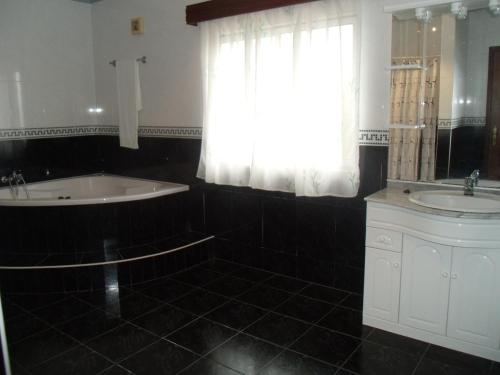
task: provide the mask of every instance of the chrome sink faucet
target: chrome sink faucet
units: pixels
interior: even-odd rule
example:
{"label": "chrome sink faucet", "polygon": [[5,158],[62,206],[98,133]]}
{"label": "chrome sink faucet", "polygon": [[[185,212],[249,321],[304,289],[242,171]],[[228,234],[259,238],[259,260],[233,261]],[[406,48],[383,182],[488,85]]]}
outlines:
{"label": "chrome sink faucet", "polygon": [[480,171],[479,169],[475,169],[468,177],[465,177],[464,184],[464,195],[469,196],[473,196],[474,194],[474,187],[478,185],[478,183]]}
{"label": "chrome sink faucet", "polygon": [[15,200],[19,198],[19,185],[22,186],[25,193],[27,199],[30,199],[30,195],[26,186],[26,182],[21,172],[14,170],[9,176],[1,176],[0,181],[5,184],[9,183],[9,188]]}

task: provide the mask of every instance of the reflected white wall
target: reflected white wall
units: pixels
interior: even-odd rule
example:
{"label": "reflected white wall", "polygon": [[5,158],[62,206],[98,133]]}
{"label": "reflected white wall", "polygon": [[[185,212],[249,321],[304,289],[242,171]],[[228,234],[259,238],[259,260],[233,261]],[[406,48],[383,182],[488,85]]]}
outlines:
{"label": "reflected white wall", "polygon": [[486,116],[487,86],[488,78],[489,47],[494,46],[500,46],[500,18],[492,16],[489,11],[485,10],[469,12],[468,25],[467,68],[466,82],[467,90],[467,99],[469,102],[466,107],[466,116],[471,117],[481,117]]}

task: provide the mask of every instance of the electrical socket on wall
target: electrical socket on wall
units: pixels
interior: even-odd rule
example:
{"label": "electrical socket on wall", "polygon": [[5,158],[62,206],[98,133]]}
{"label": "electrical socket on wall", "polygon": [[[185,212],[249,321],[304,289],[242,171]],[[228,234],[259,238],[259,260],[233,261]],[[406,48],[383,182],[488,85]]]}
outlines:
{"label": "electrical socket on wall", "polygon": [[130,22],[130,30],[132,35],[142,35],[144,32],[144,21],[143,17],[134,17],[136,18],[132,18]]}

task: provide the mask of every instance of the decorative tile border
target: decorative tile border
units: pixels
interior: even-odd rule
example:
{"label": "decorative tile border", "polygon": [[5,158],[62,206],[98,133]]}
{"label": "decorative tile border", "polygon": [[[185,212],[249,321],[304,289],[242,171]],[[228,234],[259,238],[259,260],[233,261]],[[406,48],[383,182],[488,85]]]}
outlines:
{"label": "decorative tile border", "polygon": [[461,127],[481,127],[486,125],[486,117],[460,117],[462,118],[448,119],[438,119],[438,129],[453,129]]}
{"label": "decorative tile border", "polygon": [[[83,136],[102,135],[117,136],[119,133],[118,127],[113,125],[87,125],[85,126],[55,127],[43,128],[5,129],[0,129],[0,140],[33,139]],[[141,126],[139,129],[139,137],[185,138],[198,139],[202,137],[202,127],[165,127]],[[388,146],[388,130],[369,130],[359,129],[359,144],[367,146]]]}
{"label": "decorative tile border", "polygon": [[381,129],[372,130],[364,129],[359,129],[359,144],[365,146],[388,146],[389,140],[389,131]]}
{"label": "decorative tile border", "polygon": [[15,139],[30,139],[63,137],[84,136],[97,134],[101,131],[105,131],[107,129],[99,129],[102,127],[93,125],[94,126],[49,127],[51,128],[33,128],[11,129],[0,129],[0,139],[4,140]]}
{"label": "decorative tile border", "polygon": [[178,138],[202,138],[202,127],[175,127],[177,128],[169,127],[152,127],[146,126],[144,127],[139,127],[139,136],[146,137],[155,137]]}
{"label": "decorative tile border", "polygon": [[[119,134],[119,130],[117,126],[111,125],[85,125],[83,126],[53,127],[43,128],[4,129],[0,129],[0,140],[31,139],[69,137],[99,135],[106,135],[115,136]],[[202,132],[202,128],[198,127],[156,127],[147,126],[143,127],[139,127],[139,137],[156,137],[179,138],[201,138]]]}
{"label": "decorative tile border", "polygon": [[462,120],[462,126],[470,126],[479,127],[486,126],[486,117],[463,117]]}

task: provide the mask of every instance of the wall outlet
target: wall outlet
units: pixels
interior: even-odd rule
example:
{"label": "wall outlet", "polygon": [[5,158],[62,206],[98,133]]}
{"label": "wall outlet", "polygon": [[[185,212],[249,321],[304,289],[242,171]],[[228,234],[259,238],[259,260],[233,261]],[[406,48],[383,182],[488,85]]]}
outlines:
{"label": "wall outlet", "polygon": [[134,35],[142,35],[144,32],[144,21],[143,17],[134,17],[136,18],[132,18],[130,22],[130,26],[131,34]]}

